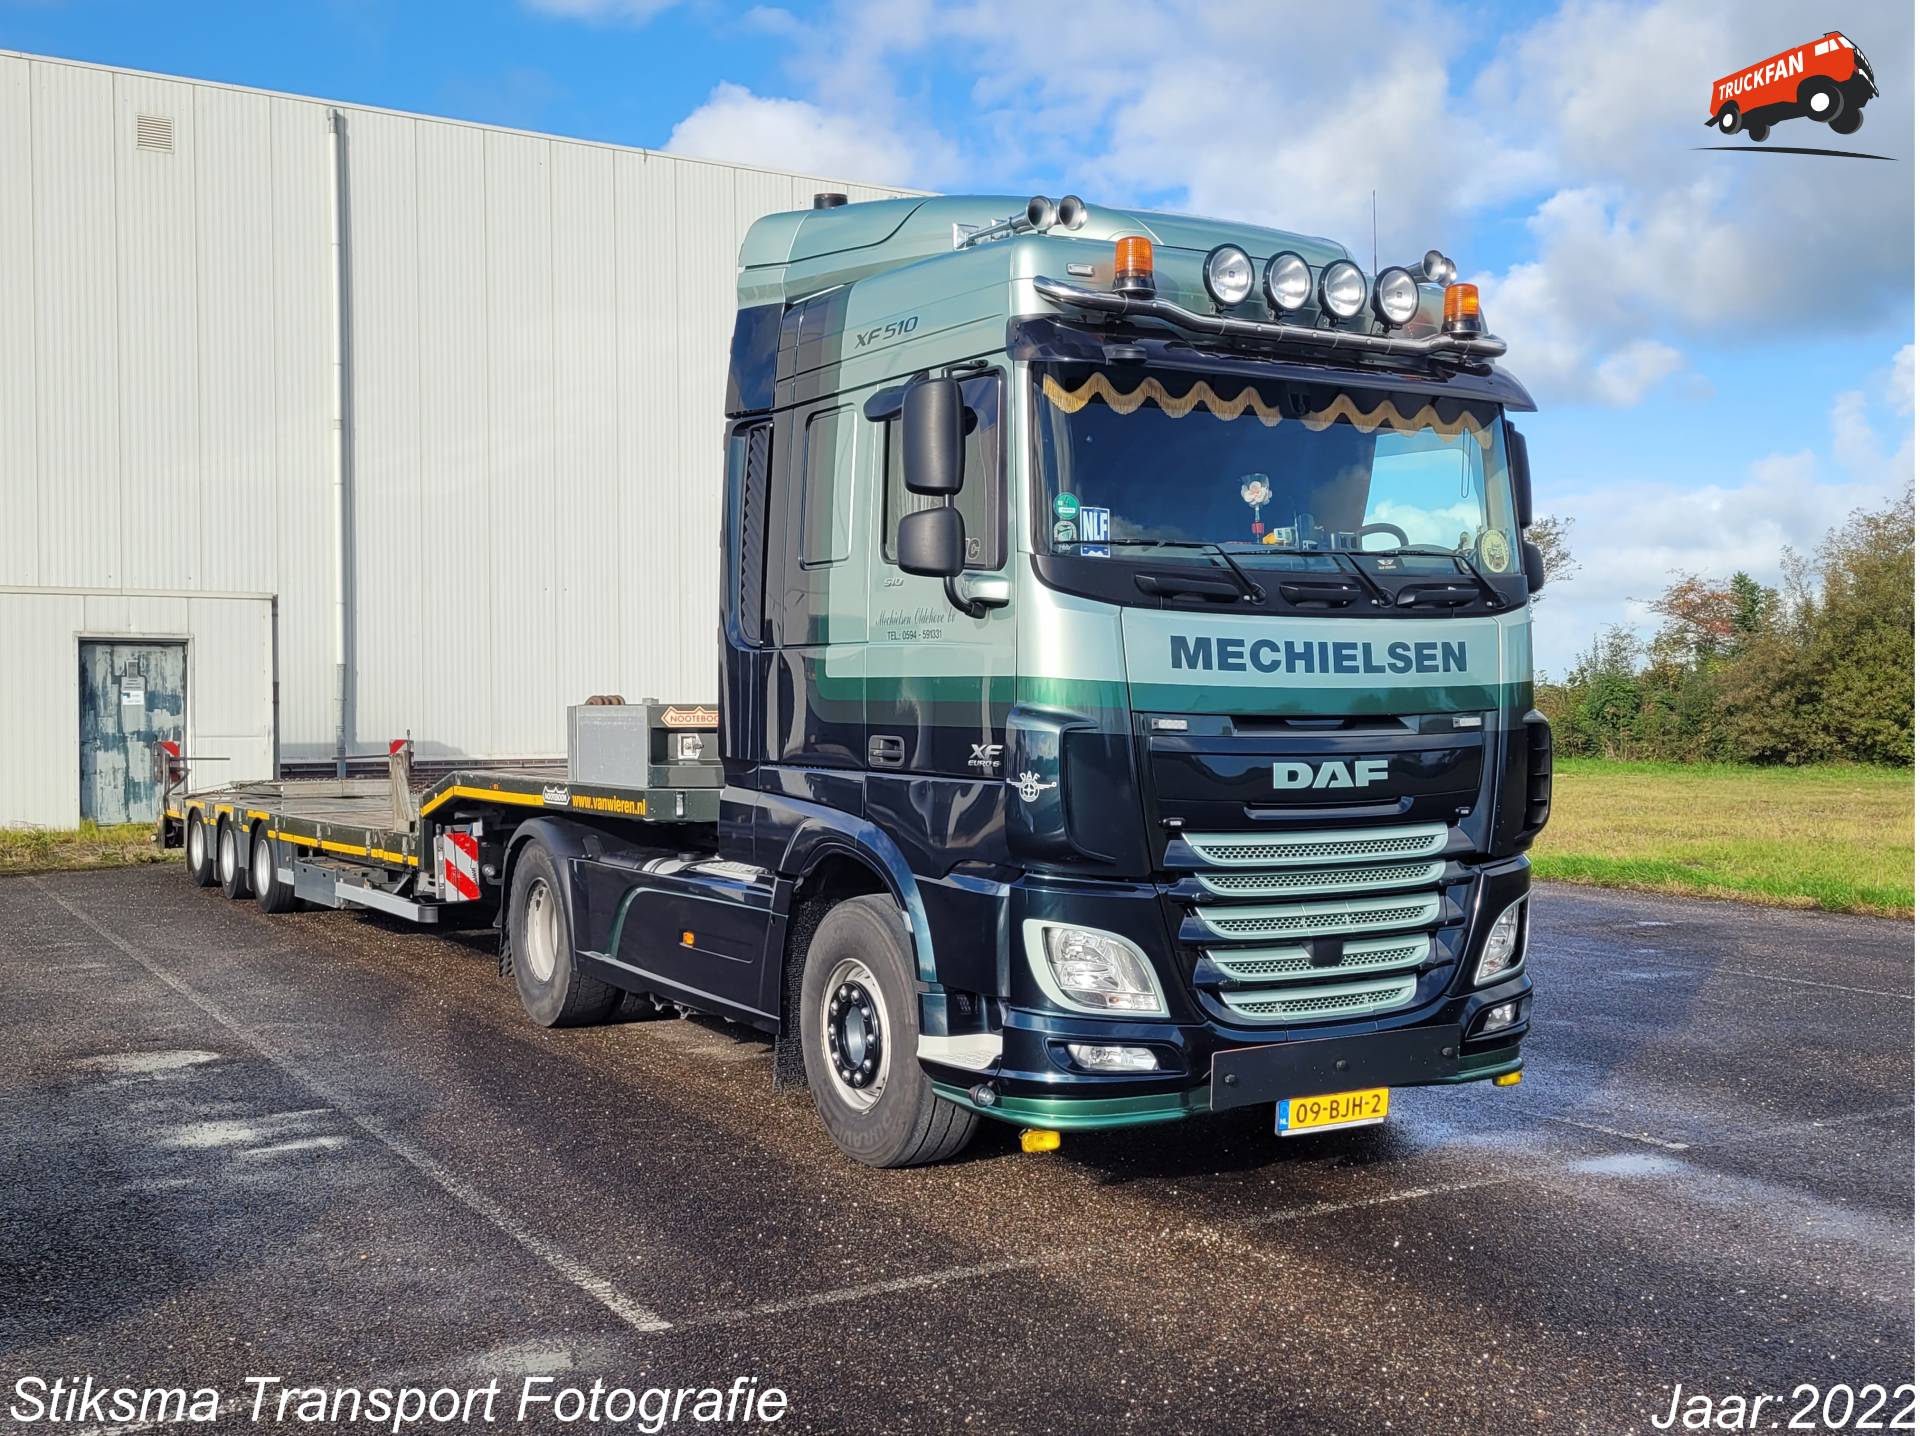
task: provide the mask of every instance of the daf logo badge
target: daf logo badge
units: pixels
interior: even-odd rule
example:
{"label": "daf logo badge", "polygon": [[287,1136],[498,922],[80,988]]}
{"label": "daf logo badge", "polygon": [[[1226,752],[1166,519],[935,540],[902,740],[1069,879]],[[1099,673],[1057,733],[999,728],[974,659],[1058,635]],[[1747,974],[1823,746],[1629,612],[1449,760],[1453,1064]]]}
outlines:
{"label": "daf logo badge", "polygon": [[1276,789],[1327,789],[1364,787],[1387,780],[1389,759],[1360,759],[1351,763],[1335,760],[1316,764],[1298,761],[1276,761],[1273,766],[1273,782]]}
{"label": "daf logo badge", "polygon": [[1009,780],[1022,800],[1027,803],[1033,803],[1043,792],[1057,788],[1057,781],[1044,782],[1031,769],[1022,773],[1017,780]]}

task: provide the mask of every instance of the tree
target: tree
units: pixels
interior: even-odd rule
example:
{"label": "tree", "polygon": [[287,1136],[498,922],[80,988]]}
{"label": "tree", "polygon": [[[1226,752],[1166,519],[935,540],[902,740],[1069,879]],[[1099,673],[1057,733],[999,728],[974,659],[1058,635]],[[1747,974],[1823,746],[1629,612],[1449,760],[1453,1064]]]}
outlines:
{"label": "tree", "polygon": [[[1542,589],[1568,577],[1580,567],[1572,555],[1568,540],[1573,520],[1543,515],[1536,517],[1524,536],[1539,549],[1542,557],[1545,578]],[[1534,601],[1538,602],[1539,594],[1534,594]]]}

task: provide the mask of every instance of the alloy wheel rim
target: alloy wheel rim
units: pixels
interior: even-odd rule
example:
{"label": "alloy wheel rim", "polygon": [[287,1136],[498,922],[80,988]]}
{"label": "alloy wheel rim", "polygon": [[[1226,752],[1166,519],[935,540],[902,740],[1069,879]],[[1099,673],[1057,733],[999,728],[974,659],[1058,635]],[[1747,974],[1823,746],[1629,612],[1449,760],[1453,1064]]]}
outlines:
{"label": "alloy wheel rim", "polygon": [[832,1087],[840,1099],[857,1111],[867,1111],[881,1098],[890,1069],[891,1047],[890,1019],[878,982],[870,968],[858,959],[846,958],[835,965],[824,988],[821,1003],[823,1056],[836,1077]]}
{"label": "alloy wheel rim", "polygon": [[543,983],[552,979],[557,967],[558,929],[558,908],[550,886],[543,880],[536,879],[528,890],[525,925],[528,968],[535,978]]}

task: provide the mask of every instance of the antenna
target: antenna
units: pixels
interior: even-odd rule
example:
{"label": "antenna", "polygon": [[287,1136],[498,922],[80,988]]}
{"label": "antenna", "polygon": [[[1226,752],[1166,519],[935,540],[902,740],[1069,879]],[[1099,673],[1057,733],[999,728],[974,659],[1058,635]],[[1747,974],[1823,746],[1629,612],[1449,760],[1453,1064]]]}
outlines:
{"label": "antenna", "polygon": [[1377,221],[1377,189],[1370,190],[1372,218],[1371,228],[1372,234],[1372,253],[1371,268],[1374,273],[1378,271]]}

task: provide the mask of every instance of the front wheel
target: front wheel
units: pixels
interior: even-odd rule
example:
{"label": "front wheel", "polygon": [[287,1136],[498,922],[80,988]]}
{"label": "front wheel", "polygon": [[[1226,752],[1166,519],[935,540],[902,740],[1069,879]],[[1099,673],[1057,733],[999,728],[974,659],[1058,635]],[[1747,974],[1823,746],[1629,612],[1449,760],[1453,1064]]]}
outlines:
{"label": "front wheel", "polygon": [[539,841],[531,841],[515,866],[509,902],[507,931],[514,979],[525,1010],[540,1025],[548,1027],[588,1025],[606,1020],[620,1001],[620,991],[582,972],[578,966],[563,882],[555,858]]}
{"label": "front wheel", "polygon": [[808,1083],[818,1114],[837,1148],[868,1166],[891,1168],[939,1162],[959,1153],[974,1136],[979,1116],[938,1097],[917,1056],[918,1028],[912,958],[898,908],[885,896],[862,896],[839,904],[822,920],[805,954],[799,1016]]}
{"label": "front wheel", "polygon": [[1716,123],[1721,132],[1730,135],[1738,131],[1740,127],[1740,112],[1736,105],[1729,103],[1723,107],[1716,117]]}

